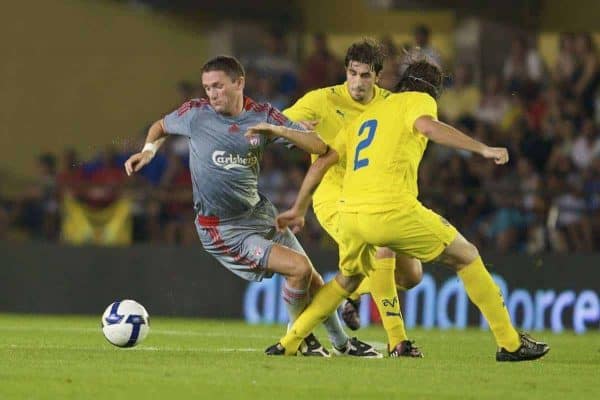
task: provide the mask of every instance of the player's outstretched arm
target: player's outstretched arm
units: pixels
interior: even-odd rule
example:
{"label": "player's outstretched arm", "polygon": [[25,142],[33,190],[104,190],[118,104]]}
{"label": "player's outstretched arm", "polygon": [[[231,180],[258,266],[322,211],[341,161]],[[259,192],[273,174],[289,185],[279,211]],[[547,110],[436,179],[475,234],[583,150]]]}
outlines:
{"label": "player's outstretched arm", "polygon": [[143,149],[138,153],[132,155],[124,164],[126,172],[128,176],[140,170],[151,161],[162,144],[165,141],[167,134],[164,128],[163,120],[162,119],[152,124],[152,125],[149,129]]}
{"label": "player's outstretched arm", "polygon": [[297,147],[312,154],[323,155],[327,150],[327,146],[326,144],[315,131],[304,131],[277,125],[273,125],[268,123],[260,123],[255,126],[250,128],[245,135],[248,136],[259,134],[284,138]]}
{"label": "player's outstretched arm", "polygon": [[479,154],[488,159],[493,159],[496,164],[505,164],[509,161],[508,149],[500,147],[490,147],[472,138],[453,127],[442,122],[436,120],[429,116],[423,116],[416,119],[414,123],[414,128],[433,141],[439,144],[458,149],[470,151]]}
{"label": "player's outstretched arm", "polygon": [[304,218],[308,209],[314,192],[329,169],[339,161],[339,155],[335,150],[330,149],[318,158],[310,167],[304,179],[295,202],[292,208],[278,215],[276,219],[277,229],[281,231],[290,226],[296,234],[304,225]]}

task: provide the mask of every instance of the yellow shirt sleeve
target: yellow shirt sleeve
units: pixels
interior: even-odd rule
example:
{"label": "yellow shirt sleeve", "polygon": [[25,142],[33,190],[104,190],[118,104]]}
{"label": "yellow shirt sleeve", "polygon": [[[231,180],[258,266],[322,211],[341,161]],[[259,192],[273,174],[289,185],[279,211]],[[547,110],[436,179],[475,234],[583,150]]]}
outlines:
{"label": "yellow shirt sleeve", "polygon": [[437,103],[429,94],[416,92],[409,93],[411,97],[406,100],[407,107],[404,116],[406,125],[405,125],[409,132],[413,132],[416,119],[423,116],[430,116],[437,120]]}
{"label": "yellow shirt sleeve", "polygon": [[322,91],[318,89],[307,93],[303,97],[296,101],[296,103],[282,112],[289,119],[296,122],[318,120],[322,117],[322,108],[325,102],[323,98]]}

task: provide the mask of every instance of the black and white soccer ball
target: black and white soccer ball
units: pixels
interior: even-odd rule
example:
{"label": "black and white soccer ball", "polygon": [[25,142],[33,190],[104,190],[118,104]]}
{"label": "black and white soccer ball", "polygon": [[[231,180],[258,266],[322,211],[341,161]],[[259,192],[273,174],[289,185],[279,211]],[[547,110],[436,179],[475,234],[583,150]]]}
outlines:
{"label": "black and white soccer ball", "polygon": [[102,330],[105,337],[111,344],[120,347],[132,347],[142,342],[148,334],[150,329],[148,312],[142,305],[133,300],[118,300],[108,306],[102,316]]}

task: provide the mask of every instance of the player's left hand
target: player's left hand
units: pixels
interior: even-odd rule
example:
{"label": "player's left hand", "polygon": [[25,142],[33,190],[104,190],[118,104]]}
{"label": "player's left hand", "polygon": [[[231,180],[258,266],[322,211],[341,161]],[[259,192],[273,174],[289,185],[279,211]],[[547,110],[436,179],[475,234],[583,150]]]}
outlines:
{"label": "player's left hand", "polygon": [[495,163],[499,165],[506,164],[509,160],[509,154],[507,149],[502,147],[487,147],[482,154],[486,159],[493,159]]}
{"label": "player's left hand", "polygon": [[245,137],[251,137],[260,134],[268,136],[280,136],[281,128],[282,127],[278,126],[263,122],[262,122],[248,129],[245,134]]}
{"label": "player's left hand", "polygon": [[279,214],[276,218],[276,227],[279,232],[284,231],[286,228],[291,227],[293,233],[298,233],[304,226],[305,222],[305,218],[303,214],[292,208],[284,212]]}

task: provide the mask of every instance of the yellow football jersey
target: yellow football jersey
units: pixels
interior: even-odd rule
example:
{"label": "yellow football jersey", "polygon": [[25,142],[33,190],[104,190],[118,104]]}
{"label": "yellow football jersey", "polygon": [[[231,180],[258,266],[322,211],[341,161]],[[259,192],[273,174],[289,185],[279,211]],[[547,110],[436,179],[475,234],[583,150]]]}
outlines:
{"label": "yellow football jersey", "polygon": [[422,158],[428,139],[414,128],[414,121],[421,116],[431,116],[437,119],[437,106],[435,101],[429,94],[418,92],[403,92],[390,95],[386,100],[368,109],[343,129],[337,137],[333,147],[346,162],[342,199],[342,207],[343,211],[373,213],[388,211],[414,204],[418,195],[417,181],[419,164]]}
{"label": "yellow football jersey", "polygon": [[[373,99],[367,104],[362,104],[352,99],[348,91],[346,83],[338,85],[314,90],[307,93],[292,106],[282,112],[292,121],[302,121],[315,120],[319,122],[315,129],[328,145],[332,146],[337,135],[343,127],[352,121],[364,111],[388,97],[391,93],[384,89],[374,86],[375,91]],[[312,202],[316,205],[329,201],[337,202],[340,198],[345,167],[345,162],[342,160],[330,169],[314,194]],[[313,163],[317,157],[312,155]]]}

